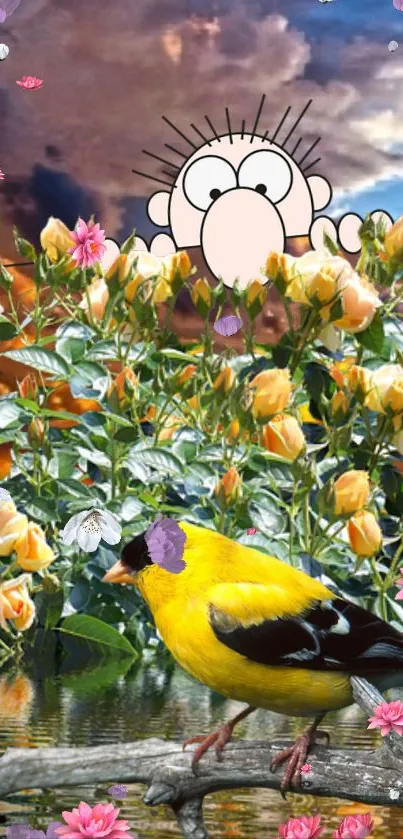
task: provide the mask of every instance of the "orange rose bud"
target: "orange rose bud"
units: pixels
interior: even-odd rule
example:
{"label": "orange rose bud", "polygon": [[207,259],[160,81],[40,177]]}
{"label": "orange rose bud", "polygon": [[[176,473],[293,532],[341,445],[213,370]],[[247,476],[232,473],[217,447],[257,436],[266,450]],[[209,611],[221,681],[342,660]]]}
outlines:
{"label": "orange rose bud", "polygon": [[119,373],[108,391],[108,398],[118,404],[114,406],[122,409],[128,406],[138,391],[138,378],[131,367],[124,367]]}
{"label": "orange rose bud", "polygon": [[30,421],[28,428],[28,439],[32,447],[40,446],[44,440],[45,434],[45,425],[43,421],[39,418],[35,417]]}
{"label": "orange rose bud", "polygon": [[9,474],[11,470],[12,464],[12,443],[8,442],[6,443],[0,444],[0,480],[5,479]]}
{"label": "orange rose bud", "polygon": [[216,486],[215,493],[220,502],[225,506],[228,506],[235,501],[239,499],[242,493],[242,480],[236,468],[232,466],[223,476],[217,484]]}
{"label": "orange rose bud", "polygon": [[21,398],[33,400],[37,400],[38,390],[38,384],[36,379],[34,375],[31,373],[24,377],[21,381],[17,383],[19,393]]}
{"label": "orange rose bud", "polygon": [[348,413],[350,405],[349,401],[347,397],[343,391],[339,390],[333,396],[331,400],[330,406],[330,410],[332,418],[336,424],[343,421]]}
{"label": "orange rose bud", "polygon": [[214,390],[223,394],[227,394],[232,388],[234,384],[235,380],[235,376],[234,372],[232,368],[226,365],[220,372],[217,376],[213,384]]}
{"label": "orange rose bud", "polygon": [[227,437],[228,441],[232,444],[236,443],[239,438],[240,434],[240,422],[236,419],[232,421],[228,430]]}
{"label": "orange rose bud", "polygon": [[294,461],[299,456],[305,445],[305,437],[296,419],[292,416],[282,414],[274,417],[262,430],[262,444],[265,449],[290,461]]}
{"label": "orange rose bud", "polygon": [[197,369],[196,365],[192,364],[187,364],[181,372],[176,374],[176,386],[180,386],[184,384],[196,374]]}
{"label": "orange rose bud", "polygon": [[339,476],[334,485],[335,507],[335,511],[336,515],[348,515],[359,511],[366,506],[369,500],[370,492],[369,477],[367,472],[359,470],[350,470]]}
{"label": "orange rose bud", "polygon": [[373,513],[368,511],[359,511],[348,521],[348,532],[350,544],[352,549],[357,556],[366,557],[370,557],[379,551],[382,545],[382,533],[377,521]]}
{"label": "orange rose bud", "polygon": [[371,372],[365,368],[357,365],[353,365],[347,376],[348,387],[360,403],[363,403],[372,389],[373,388]]}

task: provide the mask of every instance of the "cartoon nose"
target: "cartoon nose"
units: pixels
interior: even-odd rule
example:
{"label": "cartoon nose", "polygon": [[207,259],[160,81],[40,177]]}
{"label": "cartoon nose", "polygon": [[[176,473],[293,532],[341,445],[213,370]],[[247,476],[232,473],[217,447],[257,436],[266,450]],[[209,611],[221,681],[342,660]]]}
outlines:
{"label": "cartoon nose", "polygon": [[274,205],[261,194],[252,189],[238,188],[224,193],[212,204],[205,217],[202,229],[201,241],[204,255],[208,266],[215,276],[222,279],[226,286],[232,287],[238,277],[240,287],[244,289],[251,279],[259,278],[267,282],[267,278],[261,273],[270,251],[283,252],[285,241],[284,230],[281,218]]}

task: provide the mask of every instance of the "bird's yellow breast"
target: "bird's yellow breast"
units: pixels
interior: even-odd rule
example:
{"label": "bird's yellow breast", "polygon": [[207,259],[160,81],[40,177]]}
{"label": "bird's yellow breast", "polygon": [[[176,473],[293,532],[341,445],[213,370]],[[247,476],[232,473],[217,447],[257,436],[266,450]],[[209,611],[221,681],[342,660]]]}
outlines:
{"label": "bird's yellow breast", "polygon": [[[279,561],[206,530],[182,523],[187,536],[184,558],[187,564],[185,570],[176,576],[154,566],[141,575],[138,585],[152,612],[158,629],[167,647],[177,661],[189,674],[224,696],[253,705],[296,716],[313,714],[319,711],[337,709],[353,702],[348,676],[342,673],[323,673],[302,668],[269,666],[254,662],[227,647],[216,638],[209,621],[209,596],[215,585],[219,586],[225,598],[225,584],[244,583],[245,598],[242,593],[243,585],[239,586],[236,614],[241,617],[243,626],[263,619],[274,619],[284,613],[298,614],[314,599],[328,599],[333,596],[323,585]],[[271,587],[272,596],[269,603],[263,596],[264,585]]]}

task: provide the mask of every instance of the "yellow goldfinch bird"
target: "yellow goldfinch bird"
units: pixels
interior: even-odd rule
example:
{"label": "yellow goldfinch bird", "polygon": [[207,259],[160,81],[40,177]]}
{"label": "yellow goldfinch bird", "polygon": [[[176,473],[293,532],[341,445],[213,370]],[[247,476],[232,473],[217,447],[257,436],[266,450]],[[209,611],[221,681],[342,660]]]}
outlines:
{"label": "yellow goldfinch bird", "polygon": [[218,759],[238,722],[258,707],[292,716],[315,716],[315,721],[294,745],[277,754],[271,765],[272,771],[287,759],[288,763],[281,785],[282,793],[292,784],[300,786],[300,770],[318,733],[317,728],[326,712],[348,706],[354,701],[349,679],[353,675],[363,676],[381,689],[403,683],[403,635],[368,611],[340,598],[318,581],[278,560],[212,531],[184,522],[178,525],[170,519],[164,519],[176,527],[184,544],[182,570],[173,572],[161,566],[161,553],[152,555],[147,531],[126,544],[119,561],[104,575],[104,581],[136,585],[147,603],[164,642],[178,663],[192,676],[222,695],[248,704],[248,708],[208,737],[192,737],[185,744],[200,743],[193,756],[192,765],[194,770],[204,752],[214,744]]}

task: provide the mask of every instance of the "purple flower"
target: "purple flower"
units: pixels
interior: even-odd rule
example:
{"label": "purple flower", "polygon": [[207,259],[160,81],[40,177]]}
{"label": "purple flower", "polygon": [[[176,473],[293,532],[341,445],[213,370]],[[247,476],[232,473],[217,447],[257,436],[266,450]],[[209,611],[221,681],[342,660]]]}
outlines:
{"label": "purple flower", "polygon": [[224,316],[220,318],[215,322],[214,327],[215,331],[222,336],[227,337],[231,336],[235,334],[241,329],[242,325],[242,320],[238,317],[234,315],[230,315],[228,316]]}
{"label": "purple flower", "polygon": [[107,791],[109,795],[118,800],[122,800],[126,798],[128,792],[127,788],[123,785],[116,784],[110,787]]}
{"label": "purple flower", "polygon": [[14,824],[7,828],[6,829],[6,835],[7,839],[59,839],[58,835],[55,833],[55,829],[63,825],[59,822],[51,822],[48,826],[46,832],[32,828],[29,824]]}
{"label": "purple flower", "polygon": [[168,518],[164,518],[159,514],[156,519],[146,532],[145,537],[150,557],[152,562],[172,573],[179,573],[187,566],[183,559],[184,547],[186,540],[186,536],[175,520]]}
{"label": "purple flower", "polygon": [[18,7],[20,3],[20,0],[1,0],[0,5],[0,23],[4,23],[8,16],[10,16]]}

